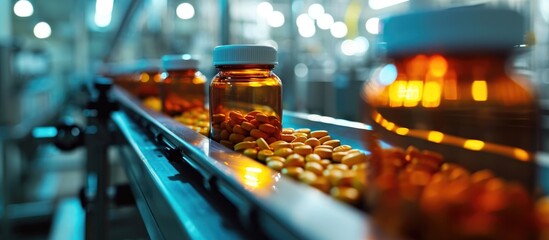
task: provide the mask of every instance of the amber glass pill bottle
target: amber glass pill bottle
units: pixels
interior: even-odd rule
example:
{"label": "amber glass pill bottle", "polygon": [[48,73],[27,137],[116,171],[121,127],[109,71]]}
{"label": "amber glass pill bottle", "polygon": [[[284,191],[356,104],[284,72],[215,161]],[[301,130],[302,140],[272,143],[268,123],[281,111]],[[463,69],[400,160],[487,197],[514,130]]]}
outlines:
{"label": "amber glass pill bottle", "polygon": [[137,62],[137,68],[134,76],[134,80],[137,86],[135,92],[136,96],[141,99],[154,98],[159,98],[159,84],[161,80],[161,67],[160,62],[156,59],[144,59]]}
{"label": "amber glass pill bottle", "polygon": [[[467,7],[439,11],[417,12],[391,17],[382,21],[381,41],[385,43],[388,64],[378,69],[363,90],[363,98],[366,103],[365,119],[383,139],[395,145],[405,147],[413,145],[419,148],[437,151],[454,160],[465,160],[460,163],[473,170],[492,169],[504,164],[503,157],[518,162],[531,162],[539,144],[539,110],[535,92],[528,79],[513,73],[512,64],[513,55],[522,43],[524,35],[524,21],[521,15],[512,10],[483,7]],[[507,164],[507,169],[514,169]]]}
{"label": "amber glass pill bottle", "polygon": [[113,82],[117,85],[129,92],[132,92],[132,88],[136,86],[133,84],[132,80],[133,76],[134,78],[133,71],[131,68],[136,66],[131,66],[128,64],[122,64],[118,65],[114,73],[111,77],[113,78]]}
{"label": "amber glass pill bottle", "polygon": [[205,98],[205,85],[206,79],[202,73],[198,69],[199,62],[188,55],[166,55],[162,57],[162,67],[164,71],[162,74],[162,85],[161,89],[162,101],[162,111],[167,114],[173,116],[179,115],[189,110],[199,108],[204,110]]}
{"label": "amber glass pill bottle", "polygon": [[213,62],[218,71],[217,75],[213,79],[210,85],[209,102],[211,124],[210,133],[211,137],[227,146],[248,139],[264,138],[267,142],[273,142],[280,138],[282,111],[282,86],[281,81],[272,71],[277,64],[277,50],[269,46],[251,45],[223,45],[215,48],[213,52]]}

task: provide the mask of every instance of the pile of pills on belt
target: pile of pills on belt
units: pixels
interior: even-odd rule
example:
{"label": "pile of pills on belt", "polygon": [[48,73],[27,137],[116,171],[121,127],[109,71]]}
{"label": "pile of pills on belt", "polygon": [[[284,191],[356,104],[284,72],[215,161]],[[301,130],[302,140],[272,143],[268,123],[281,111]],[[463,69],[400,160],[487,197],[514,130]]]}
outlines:
{"label": "pile of pills on belt", "polygon": [[316,188],[342,201],[353,204],[358,204],[365,186],[366,178],[365,174],[367,157],[363,152],[348,145],[342,145],[339,140],[333,139],[326,130],[311,131],[307,128],[296,129],[285,128],[281,130],[280,140],[267,140],[263,137],[252,139],[245,139],[232,145],[234,150],[242,153],[246,156],[265,163],[268,167]]}
{"label": "pile of pills on belt", "polygon": [[184,112],[180,115],[173,118],[179,122],[197,132],[207,137],[209,133],[209,114],[208,109],[204,108],[195,108]]}

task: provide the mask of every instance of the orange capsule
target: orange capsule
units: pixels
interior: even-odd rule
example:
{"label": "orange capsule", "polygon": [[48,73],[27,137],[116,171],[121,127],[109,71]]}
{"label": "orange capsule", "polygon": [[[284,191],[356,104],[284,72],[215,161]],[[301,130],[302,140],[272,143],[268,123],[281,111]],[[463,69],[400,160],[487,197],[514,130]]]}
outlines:
{"label": "orange capsule", "polygon": [[259,130],[260,130],[268,134],[272,134],[272,133],[276,132],[276,128],[273,125],[266,123],[259,125]]}
{"label": "orange capsule", "polygon": [[250,135],[253,137],[257,138],[261,138],[268,139],[269,135],[263,132],[258,129],[253,129],[250,131]]}

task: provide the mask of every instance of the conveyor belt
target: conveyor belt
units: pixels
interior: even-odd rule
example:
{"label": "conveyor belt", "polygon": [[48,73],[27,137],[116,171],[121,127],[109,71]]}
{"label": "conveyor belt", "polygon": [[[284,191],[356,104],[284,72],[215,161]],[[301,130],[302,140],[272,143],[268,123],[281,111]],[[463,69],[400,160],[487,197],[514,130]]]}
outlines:
{"label": "conveyor belt", "polygon": [[[364,212],[337,201],[317,190],[286,177],[253,160],[231,150],[199,134],[164,115],[145,109],[134,99],[119,89],[114,89],[114,94],[121,107],[122,111],[113,114],[113,119],[119,130],[127,157],[132,151],[138,154],[124,160],[124,166],[129,174],[138,199],[138,206],[150,231],[155,233],[156,238],[180,238],[184,236],[212,239],[220,239],[248,237],[244,232],[276,239],[365,239],[370,235],[371,231],[367,216]],[[312,115],[284,113],[284,127],[308,127],[314,129],[325,129],[342,141],[355,147],[361,147],[361,139],[368,129],[366,125]],[[231,213],[226,214],[218,208],[223,206],[224,199],[236,210],[234,219],[226,219]],[[199,186],[186,183],[183,179],[195,175],[200,176]],[[211,202],[211,196],[219,196],[219,200]]]}

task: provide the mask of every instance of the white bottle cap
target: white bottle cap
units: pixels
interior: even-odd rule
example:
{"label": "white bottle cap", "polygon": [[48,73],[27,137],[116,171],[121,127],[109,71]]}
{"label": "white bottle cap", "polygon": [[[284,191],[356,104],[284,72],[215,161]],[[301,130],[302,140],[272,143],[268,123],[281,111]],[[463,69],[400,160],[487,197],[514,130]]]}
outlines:
{"label": "white bottle cap", "polygon": [[162,65],[163,69],[168,70],[179,70],[194,69],[198,69],[199,62],[197,59],[193,59],[190,55],[186,54],[182,55],[164,55],[162,58]]}
{"label": "white bottle cap", "polygon": [[160,72],[160,61],[157,59],[142,59],[138,61],[137,66],[136,68],[137,72]]}
{"label": "white bottle cap", "polygon": [[463,7],[444,10],[409,13],[387,18],[382,21],[381,32],[381,40],[385,43],[387,55],[401,55],[419,53],[478,51],[509,51],[512,47],[523,43],[524,31],[524,18],[518,13],[511,10],[472,6],[474,7]]}
{"label": "white bottle cap", "polygon": [[270,46],[256,45],[222,45],[214,48],[213,55],[213,62],[215,66],[226,65],[258,64],[265,65],[278,65],[277,57],[277,53],[276,49]]}

